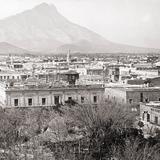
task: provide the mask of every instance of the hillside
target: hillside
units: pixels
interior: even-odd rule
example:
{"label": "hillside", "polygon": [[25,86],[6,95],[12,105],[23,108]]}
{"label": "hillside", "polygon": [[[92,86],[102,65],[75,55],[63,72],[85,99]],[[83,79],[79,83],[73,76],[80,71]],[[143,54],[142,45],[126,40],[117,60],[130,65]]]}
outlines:
{"label": "hillside", "polygon": [[99,52],[104,53],[102,52],[117,53],[121,52],[128,53],[147,53],[154,52],[159,53],[159,50],[155,49],[148,49],[118,44],[111,42],[94,32],[86,28],[73,23],[68,20],[58,12],[55,6],[43,3],[31,9],[23,12],[13,16],[0,20],[0,41],[9,43],[26,49],[27,50],[45,53],[54,52],[66,52],[70,49],[73,52],[79,52],[90,53],[88,52],[94,53]]}
{"label": "hillside", "polygon": [[17,55],[21,54],[19,55],[26,54],[30,53],[30,52],[26,50],[13,45],[6,42],[0,42],[0,54],[5,54],[3,55],[10,54],[19,54]]}

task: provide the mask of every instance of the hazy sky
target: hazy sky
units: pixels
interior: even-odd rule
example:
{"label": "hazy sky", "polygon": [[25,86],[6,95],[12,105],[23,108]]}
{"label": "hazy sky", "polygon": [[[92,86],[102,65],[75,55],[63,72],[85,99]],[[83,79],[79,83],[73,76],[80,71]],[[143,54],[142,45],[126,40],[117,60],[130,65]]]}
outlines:
{"label": "hazy sky", "polygon": [[44,2],[53,3],[57,7],[58,11],[70,20],[78,24],[86,27],[100,34],[107,39],[111,41],[139,46],[160,48],[160,0],[0,0],[0,19],[20,12],[33,7],[37,4]]}

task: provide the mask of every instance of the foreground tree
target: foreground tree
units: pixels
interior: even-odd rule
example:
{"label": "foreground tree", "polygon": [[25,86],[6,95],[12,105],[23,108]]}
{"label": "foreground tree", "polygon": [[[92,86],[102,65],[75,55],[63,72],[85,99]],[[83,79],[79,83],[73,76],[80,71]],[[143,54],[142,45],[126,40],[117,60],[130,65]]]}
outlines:
{"label": "foreground tree", "polygon": [[[66,106],[62,106],[58,108],[58,112],[51,109],[51,110],[44,108],[33,110],[11,110],[8,112],[0,109],[0,136],[1,148],[5,149],[7,154],[5,159],[17,159],[21,156],[27,159],[28,155],[31,151],[33,159],[43,159],[45,153],[51,153],[52,159],[56,157],[56,159],[85,160],[107,160],[115,157],[119,160],[158,160],[159,154],[159,134],[158,130],[155,138],[144,139],[142,131],[135,128],[134,124],[136,116],[127,106],[122,106],[110,103],[98,106],[88,105],[80,105],[78,104]],[[81,138],[75,139],[80,136]]]}
{"label": "foreground tree", "polygon": [[146,143],[142,143],[140,140],[136,139],[133,143],[133,141],[127,141],[125,144],[125,148],[124,146],[123,152],[119,151],[116,151],[115,154],[117,158],[118,156],[118,160],[159,160],[160,154],[160,146],[159,144],[153,145],[152,145],[148,142],[146,140]]}
{"label": "foreground tree", "polygon": [[142,136],[140,131],[133,128],[135,119],[135,115],[134,114],[130,112],[129,108],[122,106],[116,106],[111,103],[108,104],[94,107],[95,106],[87,105],[77,105],[67,110],[68,115],[72,120],[75,125],[86,129],[86,133],[90,143],[89,144],[89,148],[92,160],[93,159],[100,160],[100,159],[113,157],[113,149],[118,148],[116,149],[120,148],[123,149],[125,146],[125,141],[126,137],[129,137],[131,133],[134,137],[138,136]]}

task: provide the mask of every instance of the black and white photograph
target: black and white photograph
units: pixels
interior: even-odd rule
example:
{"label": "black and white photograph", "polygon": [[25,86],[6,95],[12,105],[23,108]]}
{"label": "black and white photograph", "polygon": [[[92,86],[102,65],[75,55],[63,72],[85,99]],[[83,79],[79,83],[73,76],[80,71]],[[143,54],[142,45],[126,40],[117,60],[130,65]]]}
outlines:
{"label": "black and white photograph", "polygon": [[160,0],[0,0],[0,160],[160,160]]}

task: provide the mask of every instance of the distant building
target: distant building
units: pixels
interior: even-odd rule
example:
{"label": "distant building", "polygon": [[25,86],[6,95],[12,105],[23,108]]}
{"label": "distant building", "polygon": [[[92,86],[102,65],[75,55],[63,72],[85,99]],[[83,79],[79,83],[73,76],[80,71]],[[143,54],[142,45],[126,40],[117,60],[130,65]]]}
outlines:
{"label": "distant building", "polygon": [[105,80],[103,76],[99,75],[81,75],[80,78],[80,80],[86,84],[104,84],[105,81],[103,80]]}
{"label": "distant building", "polygon": [[158,76],[159,74],[159,68],[155,65],[151,63],[140,63],[138,64],[134,64],[134,68],[135,68],[133,71],[133,73],[138,75],[140,77],[149,78],[153,78]]}
{"label": "distant building", "polygon": [[12,68],[18,70],[23,69],[23,62],[19,61],[21,60],[16,60],[12,58],[14,57],[8,57],[6,61],[6,65],[10,68]]}
{"label": "distant building", "polygon": [[121,64],[112,64],[114,65],[110,65],[106,66],[106,75],[110,80],[112,82],[116,82],[120,80],[120,67],[121,67],[125,66]]}
{"label": "distant building", "polygon": [[22,80],[27,78],[28,76],[29,78],[29,74],[28,73],[15,71],[9,70],[2,70],[4,71],[0,71],[0,81],[4,81],[15,80]]}
{"label": "distant building", "polygon": [[99,67],[100,68],[93,67],[89,67],[91,68],[87,68],[87,75],[96,75],[103,76],[104,70],[101,66],[101,68]]}
{"label": "distant building", "polygon": [[150,86],[160,86],[160,77],[156,77],[154,78],[148,78],[144,81],[148,82]]}

